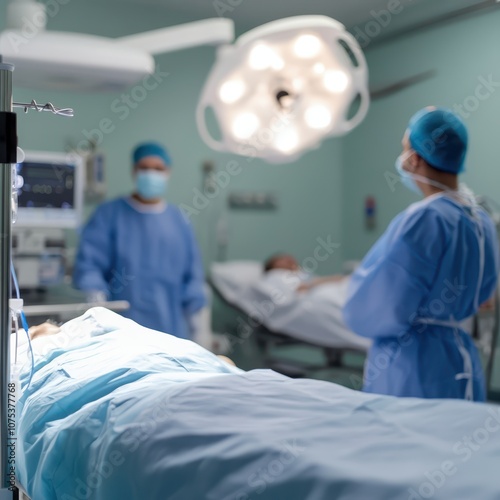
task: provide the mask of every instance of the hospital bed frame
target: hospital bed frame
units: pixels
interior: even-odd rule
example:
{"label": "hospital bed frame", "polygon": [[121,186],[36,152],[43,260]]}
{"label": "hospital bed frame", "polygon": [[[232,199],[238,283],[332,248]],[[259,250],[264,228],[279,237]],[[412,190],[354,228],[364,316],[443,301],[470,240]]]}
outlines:
{"label": "hospital bed frame", "polygon": [[[284,333],[272,331],[262,324],[252,327],[251,325],[256,322],[240,307],[225,298],[211,279],[207,279],[208,283],[217,296],[225,304],[233,309],[239,314],[245,318],[245,322],[251,329],[251,333],[248,338],[254,337],[259,347],[264,352],[264,361],[266,367],[293,378],[298,378],[307,376],[310,372],[330,368],[344,368],[348,366],[344,364],[344,353],[352,353],[366,355],[364,351],[353,348],[334,348],[316,343],[294,338]],[[284,360],[273,355],[274,348],[287,347],[293,347],[295,346],[304,346],[316,348],[322,351],[326,362],[322,364],[314,364],[302,362],[298,360]],[[349,368],[356,370],[354,366]],[[361,373],[363,370],[357,370]]]}
{"label": "hospital bed frame", "polygon": [[[258,345],[264,353],[266,367],[288,376],[295,378],[303,377],[312,371],[330,368],[344,368],[348,366],[344,364],[344,353],[351,353],[367,355],[364,351],[352,348],[333,348],[296,339],[286,334],[271,331],[261,323],[252,329],[249,315],[238,306],[225,298],[209,278],[208,283],[222,302],[235,310],[241,315],[245,317],[246,323],[251,328]],[[499,347],[498,342],[500,323],[500,289],[495,293],[494,320],[491,342],[485,365],[486,388],[489,400],[500,401],[500,391],[492,391],[492,381],[494,368],[495,354]],[[273,350],[278,347],[288,347],[291,346],[307,346],[322,349],[327,363],[322,365],[302,363],[297,361],[279,359],[273,356]],[[475,315],[472,337],[477,341],[480,337],[480,315]],[[357,368],[349,366],[350,370]]]}
{"label": "hospital bed frame", "polygon": [[[330,368],[345,368],[343,356],[347,352],[366,355],[364,351],[358,350],[351,348],[337,348],[327,347],[311,342],[295,339],[286,334],[274,332],[260,324],[253,332],[256,338],[257,343],[264,353],[266,367],[290,377],[297,378],[307,376],[309,372]],[[306,363],[296,360],[286,360],[273,356],[273,352],[276,348],[285,347],[294,347],[303,346],[316,348],[321,350],[325,359],[325,363],[319,364]]]}

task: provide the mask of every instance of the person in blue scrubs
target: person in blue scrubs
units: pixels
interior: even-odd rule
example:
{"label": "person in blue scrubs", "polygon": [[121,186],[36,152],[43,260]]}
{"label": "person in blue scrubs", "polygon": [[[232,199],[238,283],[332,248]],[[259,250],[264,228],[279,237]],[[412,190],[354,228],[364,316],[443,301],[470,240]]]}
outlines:
{"label": "person in blue scrubs", "polygon": [[472,193],[458,182],[458,174],[463,172],[468,142],[467,128],[461,119],[449,109],[430,107],[419,111],[411,120],[402,142],[403,152],[395,163],[403,184],[424,197],[422,201],[413,204],[393,220],[387,230],[370,251],[351,278],[344,313],[345,322],[354,332],[374,340],[365,366],[364,391],[401,397],[450,398],[484,401],[486,396],[484,376],[478,353],[469,334],[464,331],[462,322],[477,313],[479,306],[490,299],[496,288],[499,269],[499,254],[496,231],[488,215],[478,206]]}
{"label": "person in blue scrubs", "polygon": [[132,308],[123,314],[144,326],[185,338],[191,337],[195,318],[206,304],[202,263],[193,231],[187,219],[177,207],[164,201],[171,169],[171,160],[164,147],[155,143],[143,143],[133,151],[133,174],[136,188],[132,195],[109,201],[98,207],[83,231],[76,259],[73,278],[75,287],[86,291],[90,302],[106,300],[128,300]]}

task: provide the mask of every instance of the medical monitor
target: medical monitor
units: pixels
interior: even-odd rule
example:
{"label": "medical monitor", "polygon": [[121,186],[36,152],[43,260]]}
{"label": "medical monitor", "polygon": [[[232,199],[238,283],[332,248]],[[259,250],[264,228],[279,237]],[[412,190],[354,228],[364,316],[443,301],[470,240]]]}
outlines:
{"label": "medical monitor", "polygon": [[14,227],[64,228],[75,228],[79,226],[81,221],[83,200],[83,158],[75,154],[46,152],[26,152],[25,160],[16,166],[17,174],[23,178],[17,183],[18,203],[18,209],[17,218]]}

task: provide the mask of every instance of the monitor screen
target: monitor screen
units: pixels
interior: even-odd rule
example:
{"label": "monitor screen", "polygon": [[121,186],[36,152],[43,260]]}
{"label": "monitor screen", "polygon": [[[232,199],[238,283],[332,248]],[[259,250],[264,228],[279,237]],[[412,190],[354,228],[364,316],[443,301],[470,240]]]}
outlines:
{"label": "monitor screen", "polygon": [[18,212],[15,226],[74,228],[80,224],[83,198],[83,162],[81,157],[63,153],[33,152],[27,152],[24,162],[17,165],[17,174],[23,178],[18,184]]}

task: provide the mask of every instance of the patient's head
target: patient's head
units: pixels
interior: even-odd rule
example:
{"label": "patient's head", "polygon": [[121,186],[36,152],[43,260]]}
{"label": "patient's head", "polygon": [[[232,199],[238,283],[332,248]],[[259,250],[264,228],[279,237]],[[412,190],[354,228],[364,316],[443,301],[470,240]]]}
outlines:
{"label": "patient's head", "polygon": [[[62,332],[61,328],[50,320],[46,322],[29,328],[29,333],[31,340],[40,339],[38,338],[56,335]],[[229,365],[236,366],[233,360],[226,356],[222,355],[217,355],[218,358]],[[45,354],[51,349],[58,347],[62,347],[63,344],[52,343],[45,346],[45,352],[42,354]],[[38,353],[43,353],[39,349]]]}
{"label": "patient's head", "polygon": [[61,330],[59,326],[49,321],[35,326],[34,326],[29,329],[30,338],[33,340],[40,337],[54,335],[60,332]]}
{"label": "patient's head", "polygon": [[289,254],[282,253],[280,254],[276,254],[267,259],[264,264],[264,271],[267,272],[276,269],[280,269],[292,271],[299,271],[299,265],[295,258]]}

